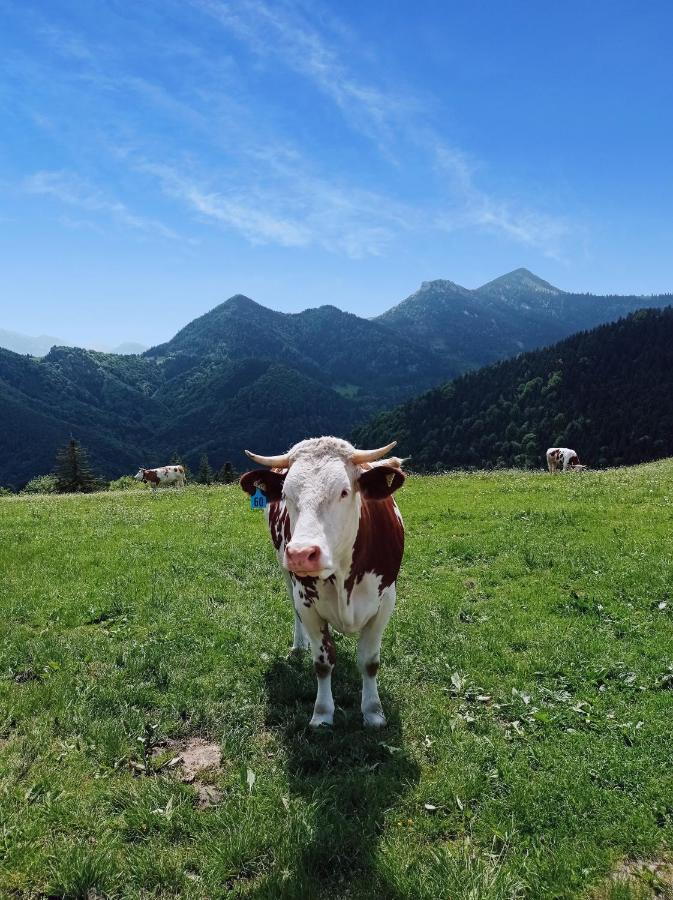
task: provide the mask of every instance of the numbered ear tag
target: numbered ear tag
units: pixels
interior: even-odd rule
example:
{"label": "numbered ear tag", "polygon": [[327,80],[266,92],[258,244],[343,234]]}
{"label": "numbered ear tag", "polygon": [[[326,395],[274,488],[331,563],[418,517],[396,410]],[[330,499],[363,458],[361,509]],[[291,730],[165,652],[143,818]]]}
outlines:
{"label": "numbered ear tag", "polygon": [[250,504],[252,510],[263,509],[267,506],[267,498],[263,492],[258,488],[255,492],[251,497]]}

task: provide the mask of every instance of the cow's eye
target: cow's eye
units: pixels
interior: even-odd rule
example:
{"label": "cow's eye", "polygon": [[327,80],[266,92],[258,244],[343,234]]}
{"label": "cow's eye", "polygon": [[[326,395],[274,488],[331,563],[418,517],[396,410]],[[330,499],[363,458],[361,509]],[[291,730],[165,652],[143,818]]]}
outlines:
{"label": "cow's eye", "polygon": [[343,489],[340,496],[341,496],[342,499],[348,496],[349,492],[347,489]]}

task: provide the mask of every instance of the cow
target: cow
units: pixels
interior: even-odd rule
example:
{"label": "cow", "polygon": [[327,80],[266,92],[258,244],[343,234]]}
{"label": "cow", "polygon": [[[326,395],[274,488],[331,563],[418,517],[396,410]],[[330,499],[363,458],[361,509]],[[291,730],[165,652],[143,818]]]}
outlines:
{"label": "cow", "polygon": [[553,475],[559,469],[565,472],[569,470],[578,471],[584,470],[586,466],[582,465],[577,454],[574,450],[567,448],[555,448],[549,448],[546,452],[546,460],[549,472]]}
{"label": "cow", "polygon": [[317,681],[317,694],[310,725],[315,728],[333,723],[334,709],[331,682],[336,656],[330,626],[343,634],[359,634],[357,660],[362,679],[361,709],[366,727],[381,728],[386,724],[377,686],[382,636],[396,603],[396,580],[402,560],[404,544],[404,524],[392,494],[406,481],[400,458],[381,459],[396,445],[396,441],[376,450],[358,450],[346,441],[332,436],[302,440],[281,456],[265,457],[246,450],[247,457],[266,468],[246,472],[239,481],[244,491],[253,496],[259,488],[267,499],[266,516],[271,536],[295,611],[293,651],[310,647]]}
{"label": "cow", "polygon": [[134,477],[136,480],[151,484],[153,492],[161,484],[175,484],[179,487],[183,487],[185,483],[185,476],[184,467],[180,465],[169,465],[150,469],[141,467],[138,472]]}

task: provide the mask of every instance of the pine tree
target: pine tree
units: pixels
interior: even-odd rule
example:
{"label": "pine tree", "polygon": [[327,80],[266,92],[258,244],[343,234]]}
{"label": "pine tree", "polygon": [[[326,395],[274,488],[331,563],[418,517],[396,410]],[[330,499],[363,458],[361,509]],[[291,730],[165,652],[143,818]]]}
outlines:
{"label": "pine tree", "polygon": [[203,454],[200,460],[197,478],[197,482],[203,484],[211,484],[213,481],[213,471],[206,454]]}
{"label": "pine tree", "polygon": [[91,469],[86,452],[75,439],[71,438],[68,444],[57,452],[55,470],[57,492],[65,493],[80,492],[85,493],[99,490],[102,486],[101,482],[95,477]]}
{"label": "pine tree", "polygon": [[230,462],[226,461],[215,475],[215,480],[224,484],[229,484],[238,480],[238,473],[233,468]]}

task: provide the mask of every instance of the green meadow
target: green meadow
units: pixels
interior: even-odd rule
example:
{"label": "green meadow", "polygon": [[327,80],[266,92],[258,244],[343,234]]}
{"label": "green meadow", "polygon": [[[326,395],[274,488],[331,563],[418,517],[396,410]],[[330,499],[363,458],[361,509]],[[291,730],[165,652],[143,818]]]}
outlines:
{"label": "green meadow", "polygon": [[[666,461],[636,468],[555,477],[519,472],[411,477],[397,495],[408,533],[396,612],[384,638],[380,685],[389,725],[378,733],[362,727],[354,639],[336,636],[335,726],[313,733],[308,727],[315,689],[309,658],[288,656],[293,617],[261,513],[252,511],[238,486],[67,496],[0,497],[0,896],[10,898],[450,898],[454,900],[671,897],[673,883],[673,463]],[[189,769],[187,755],[204,749],[207,767]]]}

